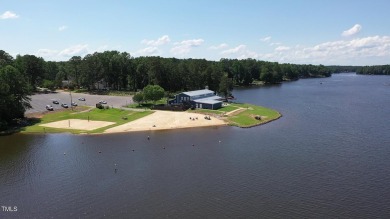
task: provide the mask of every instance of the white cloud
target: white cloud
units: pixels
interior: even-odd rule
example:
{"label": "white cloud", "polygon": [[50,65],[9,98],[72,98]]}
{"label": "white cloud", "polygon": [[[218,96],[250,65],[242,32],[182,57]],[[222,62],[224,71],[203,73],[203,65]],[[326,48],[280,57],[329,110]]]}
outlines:
{"label": "white cloud", "polygon": [[281,45],[281,43],[270,43],[270,46],[277,46]]}
{"label": "white cloud", "polygon": [[14,19],[19,18],[19,15],[16,14],[10,11],[8,11],[4,12],[1,16],[0,14],[0,19]]}
{"label": "white cloud", "polygon": [[368,37],[355,39],[351,40],[341,41],[336,41],[323,43],[310,48],[306,48],[305,51],[307,54],[313,57],[324,57],[333,58],[333,59],[338,57],[343,58],[371,57],[388,56],[390,55],[390,36],[374,36],[372,37]]}
{"label": "white cloud", "polygon": [[220,53],[224,56],[228,56],[234,58],[243,59],[250,58],[254,58],[254,59],[258,58],[258,54],[255,52],[248,50],[246,45],[240,44],[242,45],[237,46],[237,47],[225,50]]}
{"label": "white cloud", "polygon": [[[268,48],[268,52],[264,52],[253,48],[245,44],[241,44],[234,47],[230,47],[224,43],[207,48],[202,48],[206,58],[214,55],[216,60],[220,58],[232,58],[243,59],[250,58],[268,61],[275,61],[283,63],[310,64],[322,64],[329,65],[333,64],[342,65],[355,65],[388,64],[390,59],[390,36],[369,36],[371,37],[353,38],[346,38],[342,40],[319,43],[314,45],[279,45]],[[101,52],[110,49],[107,45],[95,48],[91,48],[86,44],[78,44],[65,49],[57,48],[53,49],[49,48],[37,50],[36,55],[43,57],[48,60],[64,61],[75,55],[83,56],[92,53],[96,51]],[[195,48],[204,45],[204,39],[193,39],[174,43],[170,51],[172,56],[181,57],[186,54],[192,55],[191,51]],[[134,55],[141,56],[154,56],[163,54],[158,46],[144,46],[147,47],[134,52]]]}
{"label": "white cloud", "polygon": [[390,36],[373,36],[369,37],[358,38],[326,42],[311,46],[296,45],[290,46],[283,45],[278,46],[272,51],[268,53],[262,53],[258,51],[252,51],[249,47],[244,44],[239,45],[235,47],[224,50],[220,52],[220,58],[233,58],[242,59],[251,58],[268,61],[273,61],[283,63],[310,64],[319,64],[330,65],[334,64],[339,65],[375,65],[388,64],[390,57]]}
{"label": "white cloud", "polygon": [[351,28],[342,32],[342,36],[347,37],[355,35],[361,31],[362,27],[360,24],[356,24]]}
{"label": "white cloud", "polygon": [[75,45],[61,50],[61,49],[55,50],[57,49],[39,49],[35,54],[36,56],[43,57],[45,60],[50,61],[63,61],[68,60],[73,56],[80,56],[82,57],[88,54],[92,54],[95,52],[102,52],[110,50],[118,50],[122,47],[119,46],[111,47],[107,45],[103,45],[95,48],[93,49],[88,46],[90,45],[84,44],[78,44],[80,45]]}
{"label": "white cloud", "polygon": [[159,49],[157,48],[159,47],[155,47],[151,46],[153,47],[147,47],[143,49],[139,50],[136,53],[135,51],[135,55],[140,56],[155,56],[160,54],[161,53]]}
{"label": "white cloud", "polygon": [[145,39],[141,41],[141,43],[146,45],[149,46],[158,46],[166,44],[170,42],[170,39],[168,35],[165,35],[161,37],[156,40],[147,40]]}
{"label": "white cloud", "polygon": [[387,64],[385,63],[378,63],[378,60],[390,60],[390,36],[372,36],[370,37],[360,38],[348,40],[332,41],[323,43],[308,47],[305,47],[301,45],[293,47],[286,47],[288,48],[280,47],[276,48],[274,52],[265,54],[258,54],[258,58],[270,61],[297,63],[327,64],[360,65],[365,65],[369,62],[373,64]]}
{"label": "white cloud", "polygon": [[59,53],[58,52],[57,50],[43,49],[39,49],[37,53],[37,56],[42,57],[50,57],[55,56]]}
{"label": "white cloud", "polygon": [[177,42],[173,45],[177,45],[171,49],[170,52],[176,55],[180,55],[189,53],[190,52],[192,48],[197,47],[203,44],[204,40],[202,39],[195,39],[191,40],[186,40],[181,42]]}
{"label": "white cloud", "polygon": [[63,31],[67,29],[68,29],[68,27],[64,25],[62,27],[61,25],[58,29],[59,31]]}
{"label": "white cloud", "polygon": [[84,55],[88,53],[88,45],[86,44],[81,44],[73,46],[72,46],[61,51],[60,51],[58,55],[61,56],[65,57],[80,56]]}
{"label": "white cloud", "polygon": [[290,50],[292,48],[285,46],[277,46],[279,47],[275,48],[275,52],[276,50],[277,52]]}
{"label": "white cloud", "polygon": [[225,50],[220,53],[223,55],[230,55],[234,54],[241,53],[246,50],[246,45],[240,45],[236,47],[231,49]]}
{"label": "white cloud", "polygon": [[266,36],[268,37],[261,38],[260,41],[264,42],[268,42],[273,38],[270,36]]}
{"label": "white cloud", "polygon": [[222,43],[222,44],[215,46],[208,47],[210,48],[208,49],[214,50],[218,50],[223,49],[228,47],[229,46],[225,43]]}

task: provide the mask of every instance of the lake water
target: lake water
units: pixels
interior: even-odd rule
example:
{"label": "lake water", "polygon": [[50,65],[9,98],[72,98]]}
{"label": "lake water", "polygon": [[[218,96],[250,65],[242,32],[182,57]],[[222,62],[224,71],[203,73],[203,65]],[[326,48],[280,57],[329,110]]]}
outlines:
{"label": "lake water", "polygon": [[361,76],[353,74],[334,74],[331,78],[319,79],[305,79],[280,85],[260,88],[243,88],[233,90],[237,101],[257,104],[273,108],[284,114],[281,119],[265,125],[248,129],[232,127],[204,128],[105,135],[71,135],[67,134],[29,135],[18,134],[0,137],[0,206],[16,207],[17,211],[7,212],[0,208],[0,218],[202,218],[390,218],[390,76]]}

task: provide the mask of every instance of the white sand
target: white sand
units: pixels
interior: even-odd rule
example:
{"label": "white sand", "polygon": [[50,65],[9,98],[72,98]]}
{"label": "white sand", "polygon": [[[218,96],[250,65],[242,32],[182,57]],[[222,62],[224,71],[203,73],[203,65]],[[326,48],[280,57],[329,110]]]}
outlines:
{"label": "white sand", "polygon": [[88,130],[88,131],[100,128],[114,124],[116,124],[114,122],[98,121],[74,119],[68,119],[70,120],[65,120],[44,124],[40,125],[40,126],[56,128],[69,129]]}
{"label": "white sand", "polygon": [[[105,133],[126,132],[135,131],[158,130],[170,129],[185,128],[196,127],[213,126],[217,126],[226,125],[226,122],[220,119],[214,118],[216,117],[211,117],[211,120],[205,120],[205,115],[194,113],[183,112],[161,111],[156,111],[152,114],[147,116],[131,122],[111,128],[106,130]],[[193,120],[189,118],[199,118],[194,120]]]}

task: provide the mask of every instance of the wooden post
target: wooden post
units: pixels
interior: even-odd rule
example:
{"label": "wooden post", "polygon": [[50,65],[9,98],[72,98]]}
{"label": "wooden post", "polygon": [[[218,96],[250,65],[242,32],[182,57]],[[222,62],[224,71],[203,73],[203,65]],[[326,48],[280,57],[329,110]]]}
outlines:
{"label": "wooden post", "polygon": [[71,91],[69,88],[70,96],[71,104],[70,102],[71,106],[71,110],[73,111],[73,106],[72,102],[73,104]]}

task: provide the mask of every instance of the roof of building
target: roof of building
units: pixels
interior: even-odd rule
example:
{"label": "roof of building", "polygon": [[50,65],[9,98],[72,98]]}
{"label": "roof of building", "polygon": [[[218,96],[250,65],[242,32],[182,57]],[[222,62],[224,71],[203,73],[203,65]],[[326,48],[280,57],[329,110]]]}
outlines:
{"label": "roof of building", "polygon": [[221,99],[221,97],[214,95],[214,96],[198,99],[194,100],[194,102],[199,103],[215,104],[218,103],[223,102],[218,99]]}
{"label": "roof of building", "polygon": [[196,96],[208,94],[214,94],[214,91],[208,90],[209,89],[205,89],[201,90],[198,90],[185,92],[182,93],[191,97],[192,96]]}

